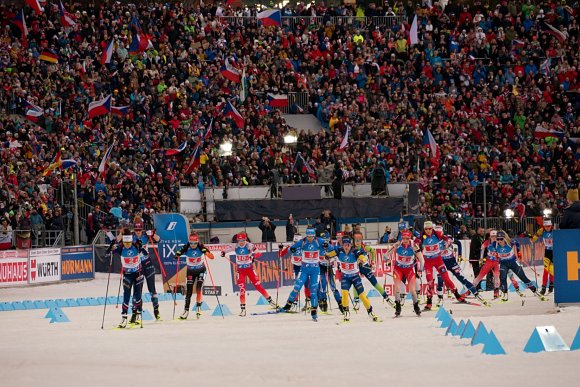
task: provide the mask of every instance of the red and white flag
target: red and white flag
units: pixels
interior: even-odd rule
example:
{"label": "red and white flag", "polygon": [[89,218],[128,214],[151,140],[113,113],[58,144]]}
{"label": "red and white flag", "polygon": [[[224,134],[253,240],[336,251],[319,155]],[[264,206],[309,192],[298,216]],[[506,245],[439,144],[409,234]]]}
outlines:
{"label": "red and white flag", "polygon": [[348,147],[348,142],[350,133],[350,129],[351,129],[349,125],[347,125],[345,134],[339,147],[339,150],[342,151]]}
{"label": "red and white flag", "polygon": [[111,144],[105,153],[98,168],[99,176],[100,174],[103,178],[105,176],[107,163],[111,155],[115,143]]}
{"label": "red and white flag", "polygon": [[40,4],[39,0],[26,0],[26,3],[33,8],[33,9],[37,15],[40,15],[44,10],[44,9]]}
{"label": "red and white flag", "polygon": [[101,64],[103,65],[111,62],[114,46],[114,40],[112,39],[103,52],[101,58]]}

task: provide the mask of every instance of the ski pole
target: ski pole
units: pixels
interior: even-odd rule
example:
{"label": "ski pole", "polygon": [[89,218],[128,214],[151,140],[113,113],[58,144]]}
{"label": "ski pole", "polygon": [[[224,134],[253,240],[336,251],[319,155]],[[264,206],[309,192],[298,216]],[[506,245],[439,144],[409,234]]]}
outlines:
{"label": "ski pole", "polygon": [[217,301],[219,309],[223,319],[225,319],[222,308],[216,289],[211,272],[210,268],[207,262],[207,259],[204,254],[204,259],[210,279]]}
{"label": "ski pole", "polygon": [[122,266],[121,268],[120,277],[118,291],[117,297],[116,304],[115,308],[118,309],[118,307],[120,295],[121,284],[123,279],[124,271]]}
{"label": "ski pole", "polygon": [[110,280],[110,277],[112,269],[112,266],[113,254],[111,250],[110,255],[110,264],[107,282],[106,293],[104,307],[102,320],[102,324],[101,329],[104,329],[104,323],[106,311],[107,302],[108,296],[108,292]]}
{"label": "ski pole", "polygon": [[[169,279],[165,270],[162,262],[159,255],[157,246],[155,245],[151,235],[148,235],[149,240],[152,246],[153,246],[153,250],[157,259],[159,263],[162,276],[164,285],[166,285],[168,290],[170,288]],[[174,307],[176,303],[176,302],[175,298],[174,301]]]}
{"label": "ski pole", "polygon": [[278,308],[278,303],[279,291],[282,273],[282,261],[281,250],[279,250],[278,256],[279,272],[277,284],[276,293],[276,298],[275,305],[276,303],[276,308]]}
{"label": "ski pole", "polygon": [[176,302],[176,295],[177,289],[179,285],[179,281],[178,283],[179,278],[180,256],[180,255],[177,256],[176,273],[175,277],[176,275],[175,285],[173,291],[173,298],[174,302],[173,309],[173,315],[172,319],[175,319],[175,312],[177,303]]}

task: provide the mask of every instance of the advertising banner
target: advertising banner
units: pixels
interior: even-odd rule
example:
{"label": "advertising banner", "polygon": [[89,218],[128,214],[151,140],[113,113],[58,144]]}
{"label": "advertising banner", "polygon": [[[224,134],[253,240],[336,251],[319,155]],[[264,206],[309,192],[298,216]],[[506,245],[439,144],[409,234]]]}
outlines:
{"label": "advertising banner", "polygon": [[39,283],[60,281],[61,277],[61,248],[43,248],[41,249],[34,249],[29,251],[29,256],[30,258],[29,265],[28,280],[30,284]]}
{"label": "advertising banner", "polygon": [[[169,291],[168,286],[174,287],[176,283],[181,286],[185,286],[185,260],[180,260],[178,269],[177,264],[177,260],[174,259],[176,253],[188,240],[189,231],[188,220],[183,215],[175,213],[169,214],[154,214],[153,218],[156,232],[160,239],[157,245],[159,255],[165,272],[168,278],[163,278],[165,291]],[[178,279],[174,276],[179,272]]]}
{"label": "advertising banner", "polygon": [[0,251],[0,287],[5,286],[23,285],[28,283],[28,251],[22,250],[12,250],[8,251]]}
{"label": "advertising banner", "polygon": [[74,247],[64,247],[60,250],[62,254],[61,259],[61,280],[67,280],[92,279],[95,273],[93,255],[93,246],[76,246]]}
{"label": "advertising banner", "polygon": [[565,303],[576,303],[580,302],[580,230],[575,229],[565,230],[554,230],[554,280],[555,284],[554,291],[554,301],[556,304]]}

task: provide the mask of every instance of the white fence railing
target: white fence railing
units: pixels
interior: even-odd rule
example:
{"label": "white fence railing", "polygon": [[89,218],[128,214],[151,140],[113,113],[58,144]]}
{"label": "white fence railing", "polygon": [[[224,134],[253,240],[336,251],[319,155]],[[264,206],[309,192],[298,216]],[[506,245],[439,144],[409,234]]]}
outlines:
{"label": "white fence railing", "polygon": [[[361,28],[367,26],[382,26],[389,27],[402,24],[404,16],[369,16],[365,17],[353,16],[282,16],[281,21],[283,26],[293,28],[297,25],[308,26],[325,25],[329,24],[334,25],[346,25]],[[246,26],[256,24],[258,19],[254,16],[221,16],[219,19],[226,22],[231,25]]]}

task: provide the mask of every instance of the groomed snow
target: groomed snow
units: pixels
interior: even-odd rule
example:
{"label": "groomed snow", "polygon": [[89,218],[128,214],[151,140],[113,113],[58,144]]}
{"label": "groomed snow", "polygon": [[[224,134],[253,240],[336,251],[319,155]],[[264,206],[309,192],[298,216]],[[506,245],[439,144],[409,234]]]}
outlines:
{"label": "groomed snow", "polygon": [[[120,321],[120,307],[108,306],[104,330],[100,330],[103,307],[62,308],[72,322],[51,324],[44,317],[46,310],[0,312],[0,364],[2,386],[115,386],[123,385],[162,386],[198,385],[203,386],[282,386],[286,385],[329,386],[385,385],[394,386],[518,386],[577,386],[580,351],[527,354],[522,351],[535,326],[554,325],[569,346],[580,324],[580,307],[567,307],[557,311],[552,302],[541,302],[528,291],[524,306],[516,293],[510,293],[511,300],[504,304],[495,304],[490,308],[456,304],[446,297],[445,304],[457,320],[470,318],[475,325],[480,321],[495,332],[508,355],[502,356],[481,355],[482,345],[470,346],[468,340],[445,336],[445,330],[439,328],[432,312],[425,312],[421,318],[415,317],[408,299],[400,319],[392,319],[393,311],[378,298],[369,298],[383,323],[371,323],[363,310],[353,315],[349,325],[335,325],[341,319],[333,302],[333,315],[322,315],[316,324],[305,314],[286,314],[251,316],[251,312],[267,311],[269,306],[255,306],[259,294],[251,291],[248,297],[248,317],[238,317],[239,301],[234,293],[220,298],[235,315],[224,318],[211,316],[211,311],[205,313],[199,321],[192,312],[188,321],[171,321],[173,302],[161,302],[162,322],[145,321],[143,329],[111,330]],[[95,281],[0,290],[1,301],[104,296],[107,276],[98,273]],[[119,275],[112,275],[109,295],[116,295]],[[283,304],[289,288],[280,290],[279,304]],[[213,309],[216,305],[215,297],[203,298]],[[182,311],[184,301],[179,301],[175,317]],[[146,303],[145,308],[152,312],[151,303]],[[158,278],[158,289],[162,288]]]}

